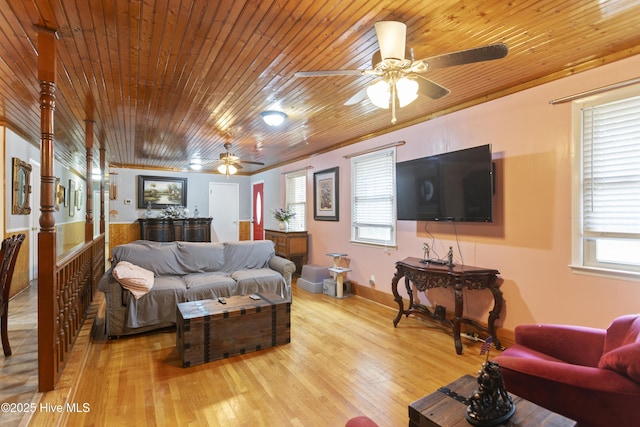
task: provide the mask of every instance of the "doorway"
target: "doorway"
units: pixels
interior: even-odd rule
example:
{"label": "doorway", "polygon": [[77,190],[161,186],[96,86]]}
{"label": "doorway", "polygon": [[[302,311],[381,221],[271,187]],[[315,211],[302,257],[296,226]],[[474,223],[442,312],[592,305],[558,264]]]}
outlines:
{"label": "doorway", "polygon": [[29,219],[29,282],[38,278],[38,239],[39,227],[40,207],[41,203],[40,198],[40,177],[40,163],[33,159],[30,159],[29,162],[32,167],[31,176],[31,186],[30,201],[31,211]]}
{"label": "doorway", "polygon": [[213,218],[211,231],[212,241],[224,242],[235,241],[239,241],[239,187],[237,183],[225,183],[209,182],[209,215]]}

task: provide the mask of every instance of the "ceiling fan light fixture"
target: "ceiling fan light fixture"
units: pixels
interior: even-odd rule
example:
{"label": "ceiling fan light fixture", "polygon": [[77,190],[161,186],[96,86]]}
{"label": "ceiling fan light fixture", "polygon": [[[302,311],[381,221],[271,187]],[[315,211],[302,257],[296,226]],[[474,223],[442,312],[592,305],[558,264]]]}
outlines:
{"label": "ceiling fan light fixture", "polygon": [[375,24],[376,35],[378,40],[380,53],[383,60],[389,59],[404,60],[405,56],[406,26],[404,23],[395,21],[380,21]]}
{"label": "ceiling fan light fixture", "polygon": [[419,87],[418,83],[414,80],[404,77],[399,79],[396,83],[397,94],[399,102],[399,105],[401,108],[409,104],[415,100],[418,96],[418,91]]}
{"label": "ceiling fan light fixture", "polygon": [[195,170],[201,170],[202,168],[202,164],[201,159],[197,158],[193,158],[190,162],[189,167],[190,169]]}
{"label": "ceiling fan light fixture", "polygon": [[371,85],[367,89],[367,94],[370,100],[376,107],[385,109],[389,108],[390,95],[388,82],[381,80]]}
{"label": "ceiling fan light fixture", "polygon": [[217,167],[217,171],[222,174],[227,175],[233,175],[233,174],[237,173],[237,169],[234,165],[228,164],[230,165],[225,164],[221,164],[221,165]]}
{"label": "ceiling fan light fixture", "polygon": [[260,115],[267,125],[275,127],[281,125],[288,116],[284,112],[275,110],[266,110],[268,111],[263,111]]}

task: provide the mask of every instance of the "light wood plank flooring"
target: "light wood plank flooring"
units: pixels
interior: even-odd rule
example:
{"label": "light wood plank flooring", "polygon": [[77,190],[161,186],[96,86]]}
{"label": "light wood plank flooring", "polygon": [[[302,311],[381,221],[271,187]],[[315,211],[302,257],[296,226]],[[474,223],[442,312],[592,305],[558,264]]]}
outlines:
{"label": "light wood plank flooring", "polygon": [[[291,344],[183,369],[175,345],[175,331],[169,331],[108,341],[103,333],[104,301],[99,293],[89,320],[84,326],[56,390],[41,395],[36,393],[37,379],[30,394],[12,396],[25,402],[38,401],[38,410],[30,417],[12,417],[0,412],[0,425],[63,426],[111,426],[115,425],[166,426],[343,426],[349,418],[366,414],[382,427],[404,426],[408,423],[408,404],[465,374],[475,375],[485,358],[479,355],[480,344],[463,339],[464,355],[455,355],[451,332],[431,322],[411,317],[402,319],[397,328],[392,327],[395,310],[356,296],[340,299],[295,289],[291,317]],[[23,350],[26,354],[24,367],[11,366],[6,360],[2,368],[3,402],[10,398],[11,389],[29,388],[29,380],[19,387],[16,383],[21,375],[33,377],[37,362],[34,343],[20,349],[17,336],[23,328],[17,322],[19,304],[12,304],[10,328],[15,360]]]}

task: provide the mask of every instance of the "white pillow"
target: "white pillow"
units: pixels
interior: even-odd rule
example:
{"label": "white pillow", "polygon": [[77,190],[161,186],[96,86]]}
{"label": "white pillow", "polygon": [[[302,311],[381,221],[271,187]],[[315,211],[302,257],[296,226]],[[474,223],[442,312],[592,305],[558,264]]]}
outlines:
{"label": "white pillow", "polygon": [[113,270],[112,274],[114,277],[124,288],[129,290],[137,300],[148,292],[154,286],[154,273],[150,271],[126,261],[120,261]]}

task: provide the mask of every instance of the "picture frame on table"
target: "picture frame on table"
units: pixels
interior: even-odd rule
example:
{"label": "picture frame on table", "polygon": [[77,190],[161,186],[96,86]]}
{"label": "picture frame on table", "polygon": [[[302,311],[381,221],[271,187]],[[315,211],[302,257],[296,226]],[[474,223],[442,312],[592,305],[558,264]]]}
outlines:
{"label": "picture frame on table", "polygon": [[137,207],[144,210],[150,206],[153,209],[162,209],[168,206],[187,206],[187,177],[169,177],[138,175],[138,190]]}
{"label": "picture frame on table", "polygon": [[339,221],[339,168],[335,167],[314,173],[314,220],[325,221]]}

